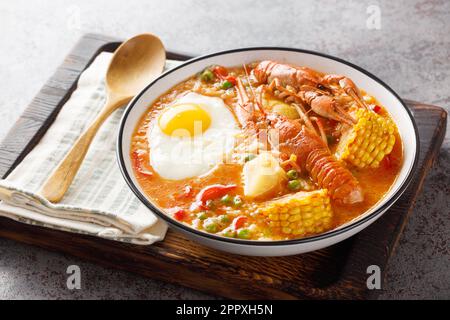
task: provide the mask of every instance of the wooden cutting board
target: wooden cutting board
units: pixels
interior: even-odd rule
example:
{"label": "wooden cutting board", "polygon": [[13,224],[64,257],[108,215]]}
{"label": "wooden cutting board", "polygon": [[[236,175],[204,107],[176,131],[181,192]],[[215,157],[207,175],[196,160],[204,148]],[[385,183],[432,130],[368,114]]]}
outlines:
{"label": "wooden cutting board", "polygon": [[[4,218],[0,218],[0,236],[51,250],[65,253],[103,265],[182,285],[229,298],[271,298],[300,299],[332,298],[355,299],[374,298],[380,291],[367,289],[366,282],[368,276],[366,270],[369,265],[378,265],[384,273],[421,188],[425,177],[438,153],[445,135],[446,123],[446,113],[442,108],[406,100],[408,107],[412,110],[418,125],[421,145],[419,170],[409,188],[384,216],[354,237],[326,249],[298,256],[267,258],[238,256],[217,251],[192,242],[179,233],[171,230],[164,241],[151,246],[140,246],[115,242],[94,237],[69,233],[23,224]],[[80,74],[101,51],[112,52],[119,44],[118,40],[103,36],[90,34],[81,39],[27,108],[0,146],[0,176],[5,178],[36,144],[52,123],[59,110],[76,87],[76,82]],[[183,60],[189,56],[168,52],[168,58]]]}

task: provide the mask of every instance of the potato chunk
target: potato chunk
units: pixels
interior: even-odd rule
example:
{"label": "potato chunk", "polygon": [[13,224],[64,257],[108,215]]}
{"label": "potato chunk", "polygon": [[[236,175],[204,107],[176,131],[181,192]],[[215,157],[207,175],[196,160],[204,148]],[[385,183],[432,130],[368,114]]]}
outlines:
{"label": "potato chunk", "polygon": [[281,182],[286,179],[286,173],[281,167],[277,159],[269,152],[264,152],[259,155],[245,164],[243,169],[244,191],[244,195],[250,197],[259,197],[277,191],[281,186]]}
{"label": "potato chunk", "polygon": [[286,118],[294,120],[299,118],[299,115],[295,107],[286,103],[282,102],[278,100],[274,100],[270,99],[272,100],[264,100],[263,102],[264,108],[265,108],[272,111],[273,112],[286,117]]}

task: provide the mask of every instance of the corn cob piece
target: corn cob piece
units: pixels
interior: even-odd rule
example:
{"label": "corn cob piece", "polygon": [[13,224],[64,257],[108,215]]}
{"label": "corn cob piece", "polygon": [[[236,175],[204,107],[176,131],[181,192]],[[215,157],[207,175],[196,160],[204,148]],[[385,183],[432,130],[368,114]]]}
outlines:
{"label": "corn cob piece", "polygon": [[356,112],[357,123],[348,131],[343,134],[336,150],[336,157],[341,160],[344,160],[360,168],[370,167],[374,168],[378,167],[382,159],[392,151],[395,141],[395,125],[392,120],[381,116],[374,112],[359,108]]}
{"label": "corn cob piece", "polygon": [[274,200],[265,203],[257,212],[265,216],[269,221],[269,225],[273,228],[287,235],[291,235],[304,236],[316,234],[326,231],[331,227],[333,213],[330,202],[330,198],[326,189],[314,190],[316,191],[307,192],[301,191],[294,194],[290,194]]}

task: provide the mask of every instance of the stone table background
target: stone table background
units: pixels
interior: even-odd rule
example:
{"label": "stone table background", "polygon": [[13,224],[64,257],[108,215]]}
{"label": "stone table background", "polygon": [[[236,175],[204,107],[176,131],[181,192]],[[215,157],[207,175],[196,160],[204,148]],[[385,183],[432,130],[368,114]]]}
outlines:
{"label": "stone table background", "polygon": [[[145,0],[135,1],[109,0],[99,1],[78,1],[76,5],[69,1],[34,1],[0,1],[0,140],[4,136],[26,106],[83,33],[94,32],[124,38],[140,32],[150,31],[160,36],[168,48],[195,53],[203,53],[243,46],[274,45],[297,47],[320,51],[346,59],[365,68],[385,81],[403,97],[446,107],[450,107],[450,1],[443,0],[421,1],[332,1],[282,1],[278,0],[260,1],[226,0],[220,6],[214,1]],[[75,298],[161,298],[180,299],[215,298],[192,290],[101,267],[67,256],[0,239],[0,299]],[[427,179],[423,192],[401,238],[398,248],[391,260],[381,298],[450,298],[450,256],[449,252],[450,218],[450,141],[448,133],[438,162]],[[66,289],[66,267],[72,264],[78,264],[82,271],[82,289],[73,291]]]}

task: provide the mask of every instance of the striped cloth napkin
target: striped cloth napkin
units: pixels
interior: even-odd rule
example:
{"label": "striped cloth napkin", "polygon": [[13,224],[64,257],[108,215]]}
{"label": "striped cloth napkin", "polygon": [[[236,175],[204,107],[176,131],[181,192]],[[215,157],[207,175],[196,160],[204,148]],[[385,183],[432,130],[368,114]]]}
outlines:
{"label": "striped cloth napkin", "polygon": [[[0,180],[0,216],[7,217],[24,223],[72,232],[92,235],[113,240],[145,245],[151,244],[164,238],[168,226],[137,199],[127,186],[116,163],[115,146],[119,121],[124,109],[119,109],[106,121],[97,134],[77,175],[62,201],[54,205],[37,194],[42,184],[68,151],[78,137],[95,117],[105,103],[105,75],[112,53],[101,53],[81,75],[76,89],[61,110],[56,119],[38,144],[5,180]],[[176,61],[167,61],[166,70],[180,63]]]}

